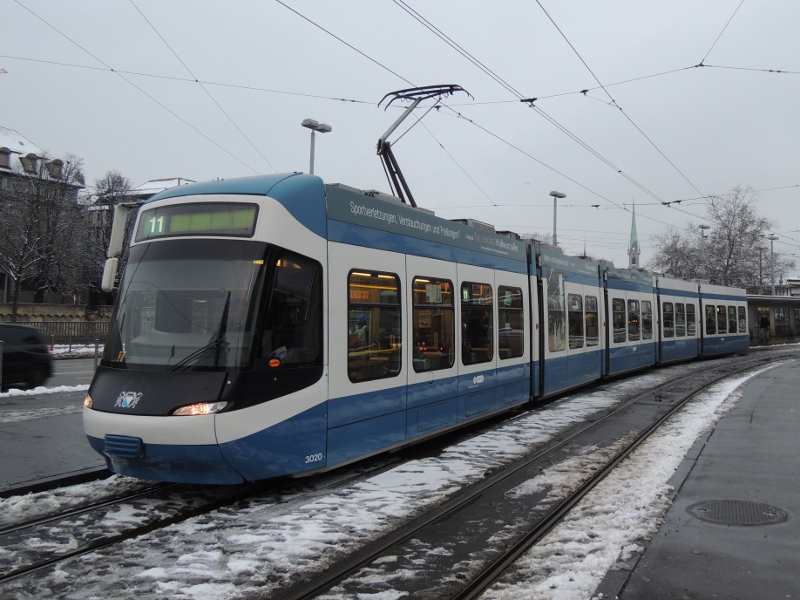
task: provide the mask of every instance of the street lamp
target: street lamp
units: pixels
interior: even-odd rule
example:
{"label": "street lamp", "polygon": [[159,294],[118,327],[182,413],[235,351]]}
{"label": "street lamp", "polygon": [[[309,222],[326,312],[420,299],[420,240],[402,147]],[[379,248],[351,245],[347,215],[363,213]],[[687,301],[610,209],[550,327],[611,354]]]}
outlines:
{"label": "street lamp", "polygon": [[561,199],[566,198],[566,194],[556,191],[552,191],[548,194],[553,197],[554,201],[553,220],[553,245],[557,247],[557,199]]}
{"label": "street lamp", "polygon": [[701,278],[704,279],[706,278],[706,264],[705,241],[706,237],[705,234],[705,230],[711,229],[709,225],[699,225],[700,232],[701,236],[701,256],[702,260],[701,269]]}
{"label": "street lamp", "polygon": [[774,234],[771,234],[766,238],[770,240],[770,260],[771,282],[771,295],[775,297],[775,289],[774,266],[774,241],[778,239],[778,236]]}
{"label": "street lamp", "polygon": [[331,132],[332,128],[330,125],[319,122],[309,118],[302,121],[301,125],[311,130],[310,149],[310,159],[309,174],[314,174],[315,137],[315,132],[324,133]]}

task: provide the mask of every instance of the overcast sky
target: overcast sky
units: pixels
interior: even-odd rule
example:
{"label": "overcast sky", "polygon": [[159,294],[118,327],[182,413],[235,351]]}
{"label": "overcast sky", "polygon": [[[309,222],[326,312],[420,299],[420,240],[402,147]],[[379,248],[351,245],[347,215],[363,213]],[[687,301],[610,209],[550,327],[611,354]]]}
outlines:
{"label": "overcast sky", "polygon": [[[652,255],[654,234],[704,221],[706,197],[746,185],[759,192],[759,213],[776,222],[776,252],[800,255],[799,101],[800,97],[800,2],[789,0],[556,1],[396,0],[169,1],[143,0],[1,0],[0,89],[3,107],[0,125],[14,129],[57,158],[71,153],[83,159],[88,184],[115,169],[137,186],[151,179],[181,177],[200,181],[265,173],[309,170],[309,132],[299,125],[307,117],[332,125],[333,132],[317,135],[315,172],[327,181],[390,192],[375,145],[404,107],[397,101],[387,110],[377,104],[387,93],[414,86],[455,83],[468,91],[447,98],[406,134],[403,126],[389,139],[417,203],[446,218],[473,218],[524,234],[553,232],[552,189],[567,194],[558,207],[558,241],[570,253],[587,252],[625,267],[634,201],[644,264]],[[532,107],[519,99],[537,98]]]}

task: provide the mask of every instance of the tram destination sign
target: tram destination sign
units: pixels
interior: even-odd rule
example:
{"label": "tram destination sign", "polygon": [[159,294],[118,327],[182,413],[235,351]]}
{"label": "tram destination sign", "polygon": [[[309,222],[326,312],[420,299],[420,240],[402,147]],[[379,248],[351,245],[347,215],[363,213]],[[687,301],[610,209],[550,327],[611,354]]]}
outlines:
{"label": "tram destination sign", "polygon": [[254,234],[258,211],[258,205],[246,203],[187,203],[148,209],[140,214],[135,240],[140,241],[165,237],[184,236],[217,236],[250,237]]}

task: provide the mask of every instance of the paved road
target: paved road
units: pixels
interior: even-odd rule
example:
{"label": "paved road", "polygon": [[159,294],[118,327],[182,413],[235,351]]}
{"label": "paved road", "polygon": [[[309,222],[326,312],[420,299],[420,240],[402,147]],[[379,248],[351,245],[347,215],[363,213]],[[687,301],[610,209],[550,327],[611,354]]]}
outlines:
{"label": "paved road", "polygon": [[[13,396],[5,394],[0,396],[0,490],[33,483],[39,480],[75,473],[104,466],[103,459],[90,449],[83,432],[81,413],[85,391],[74,391]],[[47,382],[45,387],[89,385],[94,370],[93,359],[66,359],[55,361],[54,366],[55,374]]]}
{"label": "paved road", "polygon": [[54,361],[54,374],[46,383],[46,387],[85,385],[90,385],[94,371],[94,359],[64,359]]}

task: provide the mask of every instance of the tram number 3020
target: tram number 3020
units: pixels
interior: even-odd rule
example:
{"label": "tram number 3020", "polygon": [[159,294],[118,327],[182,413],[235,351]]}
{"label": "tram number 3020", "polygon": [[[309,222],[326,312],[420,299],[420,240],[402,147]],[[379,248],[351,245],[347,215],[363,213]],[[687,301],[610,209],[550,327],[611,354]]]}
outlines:
{"label": "tram number 3020", "polygon": [[324,457],[324,453],[314,453],[316,454],[307,455],[305,458],[305,464],[309,464],[317,462],[322,461]]}

